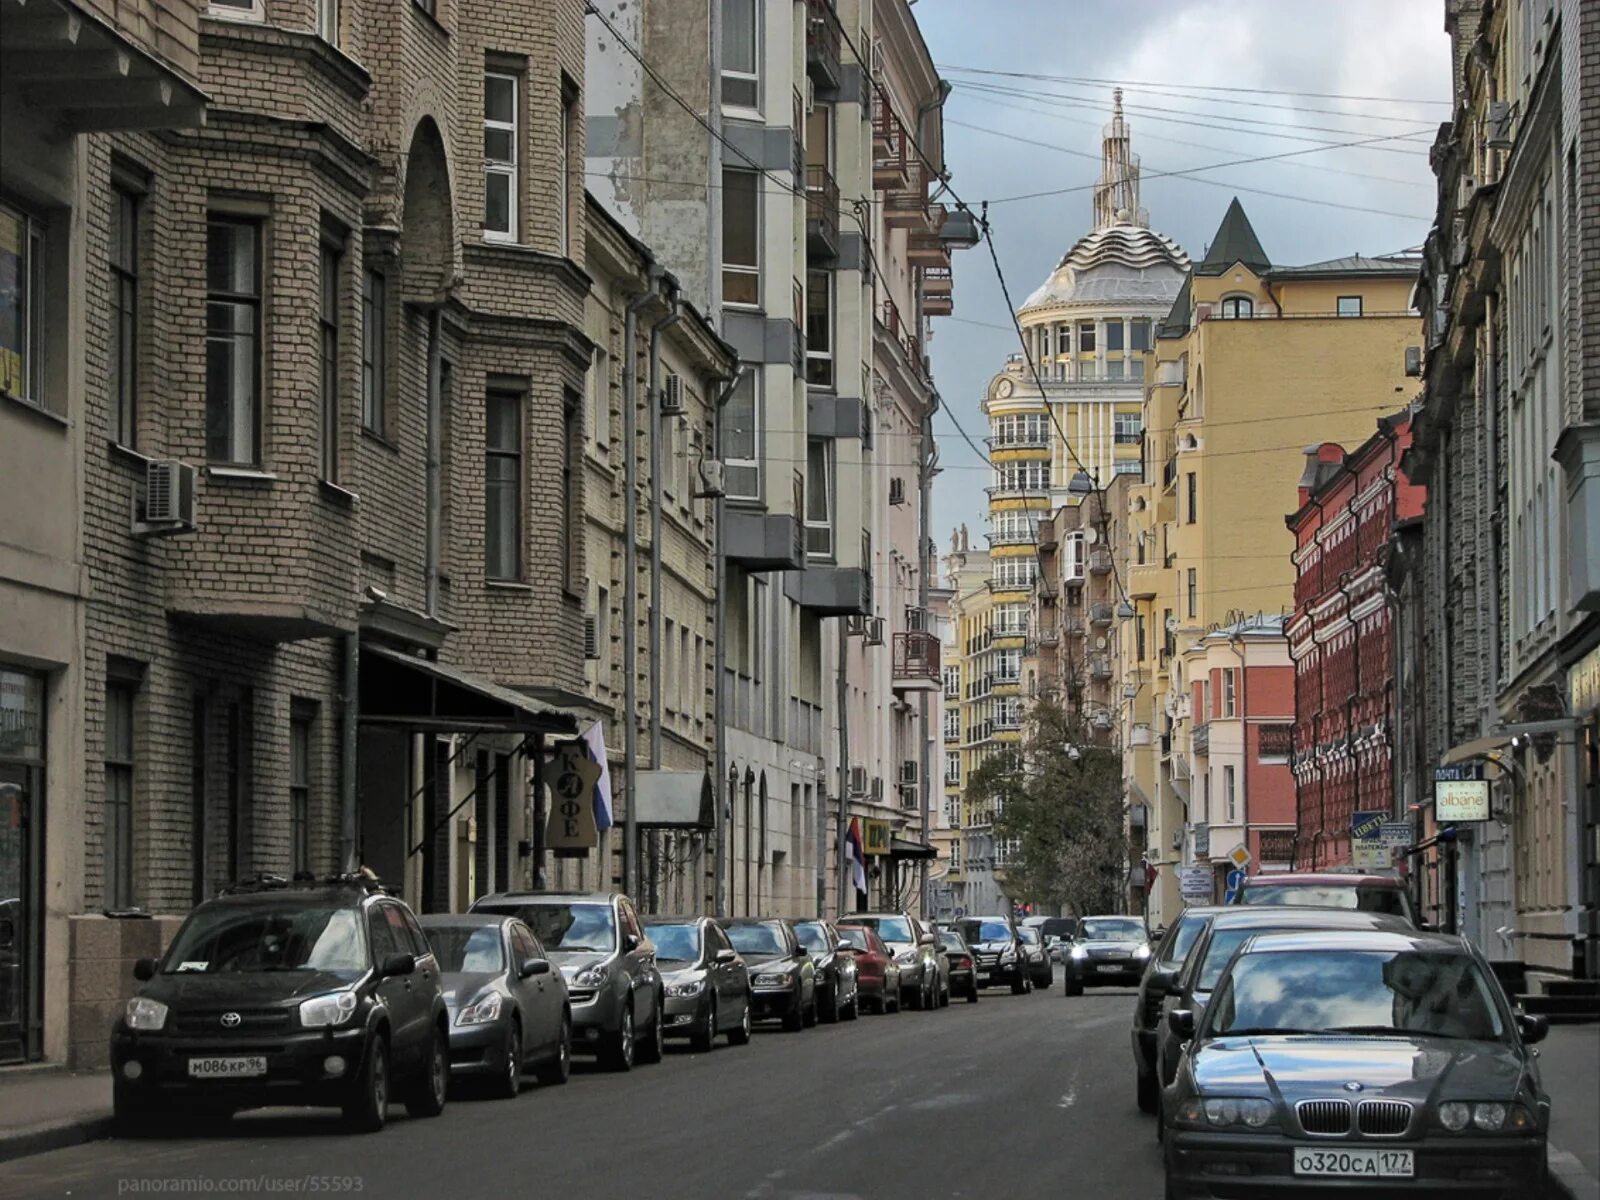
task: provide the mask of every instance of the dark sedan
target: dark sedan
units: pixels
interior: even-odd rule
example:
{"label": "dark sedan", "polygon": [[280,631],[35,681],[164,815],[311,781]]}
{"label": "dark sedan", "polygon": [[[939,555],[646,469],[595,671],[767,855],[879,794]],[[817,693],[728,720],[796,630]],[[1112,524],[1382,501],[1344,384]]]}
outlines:
{"label": "dark sedan", "polygon": [[947,961],[951,996],[963,995],[970,1004],[979,1000],[979,991],[975,956],[958,931],[952,928],[943,927],[939,930],[940,946]]}
{"label": "dark sedan", "polygon": [[1544,1018],[1515,1015],[1487,963],[1463,938],[1393,930],[1254,935],[1235,953],[1204,1015],[1178,1009],[1168,1019],[1188,1044],[1168,1100],[1165,1151],[1167,1198],[1319,1196],[1371,1187],[1386,1195],[1537,1197],[1545,1192],[1549,1105],[1532,1045],[1548,1031]]}
{"label": "dark sedan", "polygon": [[815,965],[817,985],[819,1019],[825,1023],[857,1019],[860,1011],[857,968],[853,946],[842,938],[837,930],[829,921],[815,920],[795,922],[795,932],[798,940],[807,950]]}
{"label": "dark sedan", "polygon": [[1214,914],[1226,910],[1210,907],[1191,907],[1184,910],[1159,939],[1141,979],[1134,1012],[1132,1046],[1136,1070],[1136,1094],[1138,1106],[1143,1112],[1154,1113],[1158,1108],[1159,1084],[1156,1063],[1158,1040],[1157,1028],[1162,1018],[1164,1003],[1190,951]]}
{"label": "dark sedan", "polygon": [[727,918],[721,924],[733,947],[745,960],[750,974],[755,1019],[780,1019],[785,1030],[793,1032],[815,1024],[817,1020],[816,968],[809,953],[797,940],[792,923],[783,919]]}
{"label": "dark sedan", "polygon": [[1068,996],[1081,995],[1085,986],[1126,986],[1136,983],[1142,975],[1150,955],[1148,932],[1141,918],[1121,915],[1100,915],[1083,917],[1062,960],[1065,975],[1064,994]]}
{"label": "dark sedan", "polygon": [[712,1050],[716,1035],[725,1033],[732,1046],[750,1042],[753,1010],[749,971],[718,923],[705,916],[652,916],[641,919],[645,933],[655,948],[664,986],[664,1033],[669,1037],[686,1036],[697,1053]]}

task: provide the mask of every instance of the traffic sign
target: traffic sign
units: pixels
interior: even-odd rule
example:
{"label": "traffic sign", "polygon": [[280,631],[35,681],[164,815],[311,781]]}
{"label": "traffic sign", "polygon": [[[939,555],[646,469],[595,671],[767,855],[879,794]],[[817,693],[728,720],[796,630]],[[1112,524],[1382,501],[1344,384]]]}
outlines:
{"label": "traffic sign", "polygon": [[1252,852],[1241,842],[1231,850],[1226,857],[1228,861],[1232,863],[1236,869],[1241,871],[1249,865],[1253,859]]}
{"label": "traffic sign", "polygon": [[600,767],[589,758],[583,743],[573,741],[556,745],[552,759],[542,767],[541,776],[551,794],[551,809],[546,831],[546,844],[560,857],[582,856],[585,851],[598,845],[598,832],[593,809],[593,789],[601,774]]}
{"label": "traffic sign", "polygon": [[1380,835],[1384,844],[1392,849],[1409,849],[1414,842],[1414,830],[1409,822],[1386,822],[1381,826]]}
{"label": "traffic sign", "polygon": [[1244,870],[1235,868],[1227,873],[1225,887],[1224,904],[1230,904],[1234,903],[1239,888],[1246,878]]}

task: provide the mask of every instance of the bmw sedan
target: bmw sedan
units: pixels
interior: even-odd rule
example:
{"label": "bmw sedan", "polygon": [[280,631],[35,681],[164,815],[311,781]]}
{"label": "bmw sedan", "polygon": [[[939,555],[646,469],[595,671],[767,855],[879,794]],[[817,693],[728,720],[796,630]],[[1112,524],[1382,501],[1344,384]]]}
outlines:
{"label": "bmw sedan", "polygon": [[1544,1195],[1549,1105],[1532,1045],[1548,1032],[1544,1017],[1516,1015],[1482,956],[1462,938],[1416,932],[1375,930],[1253,935],[1233,956],[1203,1017],[1183,1008],[1168,1015],[1172,1027],[1189,1042],[1166,1101],[1165,1156],[1167,1200],[1179,1197],[1275,1197],[1369,1188],[1386,1195],[1533,1197]]}

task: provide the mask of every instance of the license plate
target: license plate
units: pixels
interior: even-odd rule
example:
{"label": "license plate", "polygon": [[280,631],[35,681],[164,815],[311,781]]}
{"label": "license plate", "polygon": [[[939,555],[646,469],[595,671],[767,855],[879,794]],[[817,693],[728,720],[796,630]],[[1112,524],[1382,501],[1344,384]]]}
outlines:
{"label": "license plate", "polygon": [[1333,1149],[1306,1147],[1295,1147],[1293,1154],[1294,1174],[1299,1176],[1373,1177],[1382,1178],[1410,1178],[1414,1175],[1413,1151],[1397,1149]]}
{"label": "license plate", "polygon": [[1119,973],[1123,968],[1117,964],[1111,964],[1104,963],[1096,965],[1097,972],[1110,973]]}
{"label": "license plate", "polygon": [[188,1075],[193,1078],[236,1078],[264,1076],[267,1072],[267,1063],[264,1055],[243,1057],[217,1057],[191,1058],[188,1062]]}

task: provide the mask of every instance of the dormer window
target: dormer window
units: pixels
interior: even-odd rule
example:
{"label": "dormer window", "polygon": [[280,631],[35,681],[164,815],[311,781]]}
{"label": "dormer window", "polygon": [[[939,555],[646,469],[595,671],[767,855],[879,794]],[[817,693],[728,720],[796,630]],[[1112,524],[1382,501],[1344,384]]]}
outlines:
{"label": "dormer window", "polygon": [[1220,305],[1220,316],[1224,319],[1247,319],[1253,317],[1253,301],[1250,297],[1238,296],[1231,296],[1223,298]]}

